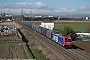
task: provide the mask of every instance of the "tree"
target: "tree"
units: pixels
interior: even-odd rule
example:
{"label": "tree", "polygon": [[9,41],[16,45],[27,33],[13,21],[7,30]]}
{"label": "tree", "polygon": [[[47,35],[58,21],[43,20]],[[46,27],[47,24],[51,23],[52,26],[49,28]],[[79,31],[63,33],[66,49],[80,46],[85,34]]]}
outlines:
{"label": "tree", "polygon": [[62,29],[61,31],[60,29],[61,34],[63,34],[70,35],[73,41],[74,40],[76,39],[76,34],[74,30],[68,26],[64,26]]}
{"label": "tree", "polygon": [[59,29],[57,28],[53,28],[53,29],[55,33],[59,33]]}

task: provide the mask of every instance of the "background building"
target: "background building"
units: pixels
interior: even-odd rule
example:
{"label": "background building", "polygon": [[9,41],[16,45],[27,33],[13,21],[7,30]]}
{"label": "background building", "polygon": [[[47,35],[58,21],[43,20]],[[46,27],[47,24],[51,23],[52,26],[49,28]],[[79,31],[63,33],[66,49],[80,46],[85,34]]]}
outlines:
{"label": "background building", "polygon": [[49,28],[47,29],[53,30],[54,26],[54,22],[41,22],[41,25],[39,25],[45,28]]}

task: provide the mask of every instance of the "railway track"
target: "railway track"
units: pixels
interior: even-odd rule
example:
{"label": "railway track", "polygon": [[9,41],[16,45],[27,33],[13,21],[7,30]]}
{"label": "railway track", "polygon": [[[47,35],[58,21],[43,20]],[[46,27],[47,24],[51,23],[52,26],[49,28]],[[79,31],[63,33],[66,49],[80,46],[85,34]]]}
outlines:
{"label": "railway track", "polygon": [[[72,59],[77,60],[77,59],[80,60],[78,59],[82,60],[87,60],[88,58],[87,59],[85,58],[86,56],[85,55],[83,56],[80,55],[79,57],[78,55],[75,51],[75,53],[70,52],[73,50],[71,48],[70,51],[66,51],[69,49],[66,49],[60,46],[56,46],[55,44],[57,44],[50,41],[52,40],[46,39],[42,40],[51,47],[52,47],[52,49],[56,51],[54,51],[59,57],[57,58],[60,58],[60,55],[62,55],[69,60],[74,60]],[[41,39],[43,39],[42,37]],[[39,39],[40,39],[40,38],[39,37]],[[56,47],[56,48],[55,49],[55,47]],[[56,53],[56,52],[57,52],[58,53]],[[65,60],[66,60],[66,59],[65,58]]]}
{"label": "railway track", "polygon": [[[62,47],[58,44],[57,44],[49,39],[40,34],[36,32],[36,34],[35,39],[39,41],[44,47],[45,49],[46,47],[49,51],[50,52],[53,54],[55,55],[53,56],[55,56],[57,60],[90,60],[89,56],[90,58],[90,55],[84,54],[81,52],[79,52],[73,49],[66,49]],[[26,31],[27,34],[32,35],[32,37],[34,37],[34,33],[33,35],[34,30],[33,30],[28,27],[27,27],[21,23],[20,23]],[[80,49],[80,51],[81,51],[81,50]]]}
{"label": "railway track", "polygon": [[77,54],[77,57],[81,56],[82,60],[90,60],[90,54],[85,53],[87,52],[81,51],[80,49],[74,50],[76,49],[68,49],[68,51],[69,51],[73,54]]}

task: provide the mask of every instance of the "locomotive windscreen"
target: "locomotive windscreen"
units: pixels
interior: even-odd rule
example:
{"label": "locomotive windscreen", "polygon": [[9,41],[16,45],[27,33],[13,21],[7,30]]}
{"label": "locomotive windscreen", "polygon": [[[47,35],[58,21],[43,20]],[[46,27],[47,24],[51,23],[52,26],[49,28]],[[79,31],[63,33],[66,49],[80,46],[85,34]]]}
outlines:
{"label": "locomotive windscreen", "polygon": [[73,40],[70,38],[65,38],[65,42],[71,42]]}

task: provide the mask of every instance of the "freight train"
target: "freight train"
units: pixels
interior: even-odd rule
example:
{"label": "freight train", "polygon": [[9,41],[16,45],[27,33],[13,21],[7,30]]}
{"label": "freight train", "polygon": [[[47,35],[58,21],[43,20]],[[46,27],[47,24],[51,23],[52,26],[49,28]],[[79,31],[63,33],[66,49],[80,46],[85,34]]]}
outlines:
{"label": "freight train", "polygon": [[41,34],[46,37],[54,41],[62,46],[66,48],[70,47],[71,49],[72,45],[72,40],[70,36],[59,34],[58,34],[54,32],[56,31],[45,28],[42,27],[37,25],[30,22],[23,21],[25,22],[23,22],[24,24],[25,25],[30,28]]}

